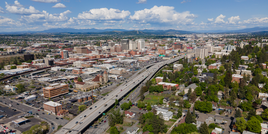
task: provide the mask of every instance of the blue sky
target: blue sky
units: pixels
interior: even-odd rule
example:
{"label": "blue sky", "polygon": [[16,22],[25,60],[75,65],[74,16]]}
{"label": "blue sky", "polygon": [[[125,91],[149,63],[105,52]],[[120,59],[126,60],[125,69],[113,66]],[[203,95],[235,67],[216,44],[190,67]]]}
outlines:
{"label": "blue sky", "polygon": [[90,28],[103,29],[127,29],[131,30],[148,29],[171,29],[195,31],[200,30],[229,30],[256,27],[268,27],[268,0],[0,0],[0,32],[25,31],[40,31],[53,28],[67,28],[86,29]]}

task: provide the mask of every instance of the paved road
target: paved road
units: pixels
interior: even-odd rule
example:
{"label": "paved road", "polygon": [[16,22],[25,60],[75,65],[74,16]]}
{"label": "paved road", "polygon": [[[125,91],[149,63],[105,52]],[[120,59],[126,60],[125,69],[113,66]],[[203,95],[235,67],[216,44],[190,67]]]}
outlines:
{"label": "paved road", "polygon": [[95,103],[90,107],[77,116],[58,131],[56,134],[65,134],[69,133],[72,134],[81,133],[81,131],[91,123],[98,117],[102,115],[102,114],[105,110],[113,105],[115,101],[115,99],[119,99],[125,96],[125,95],[149,76],[157,72],[159,68],[160,68],[166,65],[174,62],[184,57],[185,56],[180,56],[170,60],[157,63],[145,71],[141,73],[137,76],[126,83],[122,84],[104,98],[100,100]]}

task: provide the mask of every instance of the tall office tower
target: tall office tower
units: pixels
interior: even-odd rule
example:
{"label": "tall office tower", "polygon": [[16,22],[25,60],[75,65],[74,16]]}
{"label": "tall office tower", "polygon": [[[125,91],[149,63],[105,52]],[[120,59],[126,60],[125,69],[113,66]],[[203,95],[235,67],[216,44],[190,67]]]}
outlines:
{"label": "tall office tower", "polygon": [[63,50],[62,52],[61,50],[61,58],[64,59],[69,58],[68,51],[67,50]]}
{"label": "tall office tower", "polygon": [[123,39],[120,41],[121,47],[122,45],[122,50],[129,50],[129,40],[127,39]]}
{"label": "tall office tower", "polygon": [[143,39],[138,39],[137,41],[136,39],[138,48],[140,50],[144,48],[145,48],[145,40]]}
{"label": "tall office tower", "polygon": [[110,42],[109,41],[108,46],[113,47],[115,44],[115,42]]}
{"label": "tall office tower", "polygon": [[131,40],[129,40],[129,50],[136,50],[137,48],[137,43],[135,41]]}

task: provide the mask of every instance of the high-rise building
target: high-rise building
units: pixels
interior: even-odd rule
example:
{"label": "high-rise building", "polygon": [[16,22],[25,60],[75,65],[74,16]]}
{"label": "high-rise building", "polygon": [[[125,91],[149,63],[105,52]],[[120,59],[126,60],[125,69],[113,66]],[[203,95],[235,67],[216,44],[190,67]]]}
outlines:
{"label": "high-rise building", "polygon": [[108,46],[113,47],[115,44],[115,42],[110,42],[109,41]]}
{"label": "high-rise building", "polygon": [[127,39],[122,39],[120,42],[122,49],[123,50],[129,50],[129,40]]}
{"label": "high-rise building", "polygon": [[122,46],[118,44],[115,44],[114,48],[115,46],[115,52],[122,52]]}
{"label": "high-rise building", "polygon": [[76,49],[77,53],[82,53],[87,54],[88,53],[88,49],[85,47],[77,47]]}
{"label": "high-rise building", "polygon": [[69,58],[69,55],[67,50],[63,50],[62,52],[61,50],[61,58],[64,59]]}
{"label": "high-rise building", "polygon": [[135,41],[137,41],[137,46],[139,50],[146,48],[145,47],[145,40],[143,39],[139,39]]}
{"label": "high-rise building", "polygon": [[131,40],[129,42],[129,50],[136,50],[137,48],[137,43],[135,41]]}
{"label": "high-rise building", "polygon": [[44,58],[45,64],[48,66],[50,66],[54,64],[54,59],[50,58]]}
{"label": "high-rise building", "polygon": [[198,58],[203,59],[208,56],[208,49],[206,48],[196,48],[195,53],[195,57]]}

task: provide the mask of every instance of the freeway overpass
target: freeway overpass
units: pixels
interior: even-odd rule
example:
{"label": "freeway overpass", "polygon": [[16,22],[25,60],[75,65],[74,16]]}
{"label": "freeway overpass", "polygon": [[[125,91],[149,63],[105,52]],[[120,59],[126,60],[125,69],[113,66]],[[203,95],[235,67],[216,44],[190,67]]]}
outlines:
{"label": "freeway overpass", "polygon": [[95,103],[91,106],[85,110],[73,119],[59,130],[55,133],[58,134],[72,134],[83,133],[83,131],[99,117],[102,116],[103,112],[106,112],[106,110],[113,106],[115,102],[115,98],[119,100],[129,93],[130,91],[136,87],[148,77],[153,76],[150,74],[155,74],[159,69],[166,65],[174,62],[180,59],[184,58],[184,56],[180,56],[170,60],[157,63],[141,73],[134,78],[130,80],[126,83],[122,84],[100,100]]}

